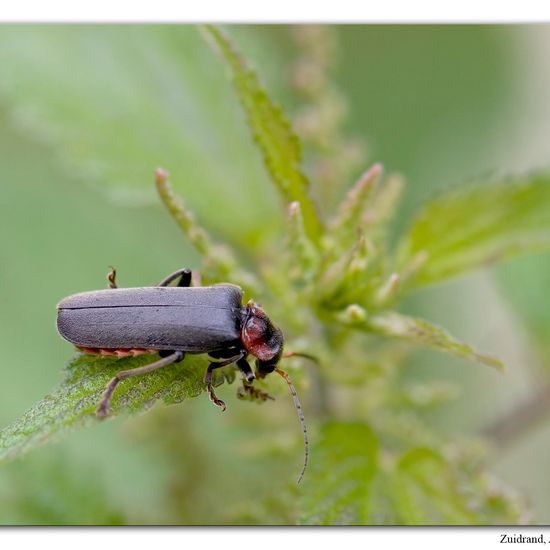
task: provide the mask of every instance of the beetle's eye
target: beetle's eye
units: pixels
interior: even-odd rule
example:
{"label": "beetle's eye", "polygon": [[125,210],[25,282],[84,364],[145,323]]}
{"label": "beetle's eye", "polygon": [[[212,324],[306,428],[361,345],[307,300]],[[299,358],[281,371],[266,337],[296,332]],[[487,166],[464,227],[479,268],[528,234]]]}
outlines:
{"label": "beetle's eye", "polygon": [[269,361],[260,361],[259,358],[256,362],[257,368],[260,374],[262,375],[266,375],[272,373],[275,369],[278,362],[278,360],[276,361],[271,360]]}

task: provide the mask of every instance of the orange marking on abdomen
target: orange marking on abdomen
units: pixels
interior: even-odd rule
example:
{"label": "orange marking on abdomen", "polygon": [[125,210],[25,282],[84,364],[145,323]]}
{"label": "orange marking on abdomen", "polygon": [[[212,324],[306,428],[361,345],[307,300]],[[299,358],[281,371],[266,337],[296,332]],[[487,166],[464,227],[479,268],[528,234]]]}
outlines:
{"label": "orange marking on abdomen", "polygon": [[136,348],[132,348],[126,349],[120,348],[116,349],[104,348],[93,348],[81,346],[76,346],[77,349],[86,354],[106,356],[112,356],[114,355],[120,357],[136,356],[138,355],[155,353],[159,351],[154,349]]}

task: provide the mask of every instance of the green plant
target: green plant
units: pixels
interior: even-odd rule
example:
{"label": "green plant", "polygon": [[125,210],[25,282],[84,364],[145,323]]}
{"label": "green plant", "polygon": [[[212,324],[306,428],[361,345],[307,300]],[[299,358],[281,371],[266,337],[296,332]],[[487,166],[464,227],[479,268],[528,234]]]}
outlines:
{"label": "green plant", "polygon": [[[312,419],[316,434],[311,463],[298,497],[288,488],[293,498],[292,519],[305,524],[461,524],[514,523],[522,520],[520,503],[508,490],[498,486],[484,468],[479,449],[471,442],[449,442],[433,431],[423,417],[423,410],[453,398],[453,387],[433,382],[422,385],[409,381],[402,373],[402,360],[418,345],[501,369],[499,359],[479,352],[431,322],[404,314],[399,308],[405,297],[419,289],[529,249],[549,246],[550,179],[544,174],[499,181],[470,183],[427,202],[393,247],[390,242],[390,231],[403,183],[399,175],[386,175],[377,163],[364,173],[335,209],[324,203],[325,219],[319,213],[310,193],[314,191],[302,167],[300,140],[282,111],[277,107],[226,35],[210,25],[202,30],[227,65],[253,135],[286,212],[281,235],[271,240],[269,254],[258,244],[239,250],[215,242],[172,190],[164,176],[156,177],[159,195],[182,230],[201,256],[203,283],[230,281],[243,286],[247,297],[261,300],[269,314],[285,331],[288,349],[316,354],[320,359],[319,369],[306,368],[294,358],[292,373],[301,394],[315,392],[318,414]],[[79,355],[66,368],[63,384],[0,434],[0,459],[10,459],[73,428],[98,421],[93,413],[108,379],[118,370],[144,364],[151,358],[115,360]],[[183,363],[121,384],[113,401],[113,415],[142,412],[159,400],[171,405],[204,393],[205,358],[189,357]],[[318,147],[321,155],[328,144],[342,143],[337,120],[320,127],[328,137]],[[217,377],[218,383],[234,381],[234,371],[225,368]]]}

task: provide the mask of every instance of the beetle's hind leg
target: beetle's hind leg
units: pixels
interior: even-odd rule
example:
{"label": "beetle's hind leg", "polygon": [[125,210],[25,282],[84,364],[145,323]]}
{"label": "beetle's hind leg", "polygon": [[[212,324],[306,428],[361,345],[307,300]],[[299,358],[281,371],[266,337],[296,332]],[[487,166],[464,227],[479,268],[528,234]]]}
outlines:
{"label": "beetle's hind leg", "polygon": [[96,413],[99,418],[103,418],[107,415],[114,390],[120,381],[130,377],[137,376],[148,373],[163,367],[182,360],[185,355],[183,351],[176,351],[167,356],[162,358],[159,360],[144,366],[118,372],[111,380],[108,384],[98,407]]}
{"label": "beetle's hind leg", "polygon": [[171,274],[161,281],[157,286],[162,287],[168,286],[171,282],[175,280],[179,277],[179,280],[177,286],[180,287],[191,287],[192,270],[188,268],[184,268],[177,271]]}

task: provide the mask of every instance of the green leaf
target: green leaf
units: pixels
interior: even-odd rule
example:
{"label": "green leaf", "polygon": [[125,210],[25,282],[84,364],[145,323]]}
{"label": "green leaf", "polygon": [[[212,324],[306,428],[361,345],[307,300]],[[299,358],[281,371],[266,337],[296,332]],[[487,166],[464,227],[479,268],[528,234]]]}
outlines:
{"label": "green leaf", "polygon": [[421,448],[411,450],[401,458],[393,474],[394,504],[403,524],[414,525],[477,524],[477,517],[473,510],[469,509],[465,497],[460,494],[460,488],[452,470],[444,459],[437,453],[429,449]]}
{"label": "green leaf", "polygon": [[321,441],[312,451],[312,467],[305,475],[301,503],[301,515],[299,520],[300,524],[335,525],[367,524],[369,516],[368,501],[371,483],[377,471],[378,449],[377,438],[369,427],[360,423],[330,422],[323,427]]}
{"label": "green leaf", "polygon": [[402,177],[397,174],[390,174],[374,189],[374,193],[363,218],[363,222],[366,234],[378,245],[386,244],[391,222],[397,213],[398,205],[403,193],[405,182]]}
{"label": "green leaf", "polygon": [[299,505],[300,512],[299,523],[311,525],[444,525],[448,524],[459,525],[516,523],[520,520],[521,506],[516,496],[496,485],[478,463],[471,465],[468,461],[452,459],[429,447],[415,447],[395,455],[382,447],[383,443],[367,425],[359,422],[332,422],[323,425],[320,442],[312,450],[311,468],[304,479]]}
{"label": "green leaf", "polygon": [[489,525],[510,524],[522,522],[522,506],[516,495],[500,486],[481,468],[480,464],[469,464],[460,459],[460,454],[453,458],[427,447],[418,447],[406,451],[383,475],[384,494],[378,495],[377,499],[390,495],[394,523],[409,525]]}
{"label": "green leaf", "polygon": [[392,311],[388,311],[369,316],[365,310],[358,305],[354,304],[338,315],[338,319],[343,322],[365,331],[377,333],[388,337],[401,339],[432,348],[460,357],[471,359],[502,370],[503,366],[500,360],[489,355],[479,353],[469,345],[453,337],[443,329],[424,320],[408,316]]}
{"label": "green leaf", "polygon": [[230,69],[240,100],[247,115],[249,125],[255,140],[262,151],[265,164],[274,182],[286,202],[298,201],[300,204],[307,234],[314,243],[318,243],[321,235],[321,225],[313,204],[308,195],[308,181],[301,168],[301,150],[299,140],[279,107],[275,105],[261,85],[257,76],[247,65],[227,36],[214,26],[208,25],[203,28],[207,36],[215,45]]}
{"label": "green leaf", "polygon": [[550,247],[550,175],[538,175],[505,182],[481,184],[464,186],[443,195],[427,204],[413,221],[410,230],[402,240],[398,252],[399,270],[405,270],[420,255],[426,255],[425,260],[410,280],[411,287],[435,283],[469,270],[482,267],[512,255],[531,249]]}
{"label": "green leaf", "polygon": [[[156,360],[149,355],[120,359],[86,355],[78,355],[66,368],[65,379],[61,385],[31,408],[21,417],[9,426],[0,431],[0,462],[12,459],[45,442],[58,438],[71,430],[98,422],[95,412],[108,381],[119,371],[144,365]],[[149,409],[158,399],[167,404],[178,403],[186,399],[198,396],[205,388],[203,379],[206,366],[205,358],[193,357],[142,376],[138,376],[122,381],[115,391],[112,402],[111,417],[124,413],[136,413]],[[218,377],[218,384],[222,380]]]}
{"label": "green leaf", "polygon": [[407,451],[385,475],[384,483],[386,494],[376,496],[385,498],[388,492],[391,496],[393,516],[392,521],[399,524],[412,525],[481,525],[517,523],[521,520],[521,508],[514,495],[507,493],[496,485],[479,466],[473,467],[451,460],[433,449],[421,447]]}
{"label": "green leaf", "polygon": [[132,523],[131,510],[105,497],[113,488],[108,486],[104,480],[102,467],[89,456],[84,467],[81,461],[72,460],[60,453],[40,453],[27,460],[18,461],[3,468],[2,486],[6,494],[2,499],[0,510],[0,525],[78,525],[127,525]]}

